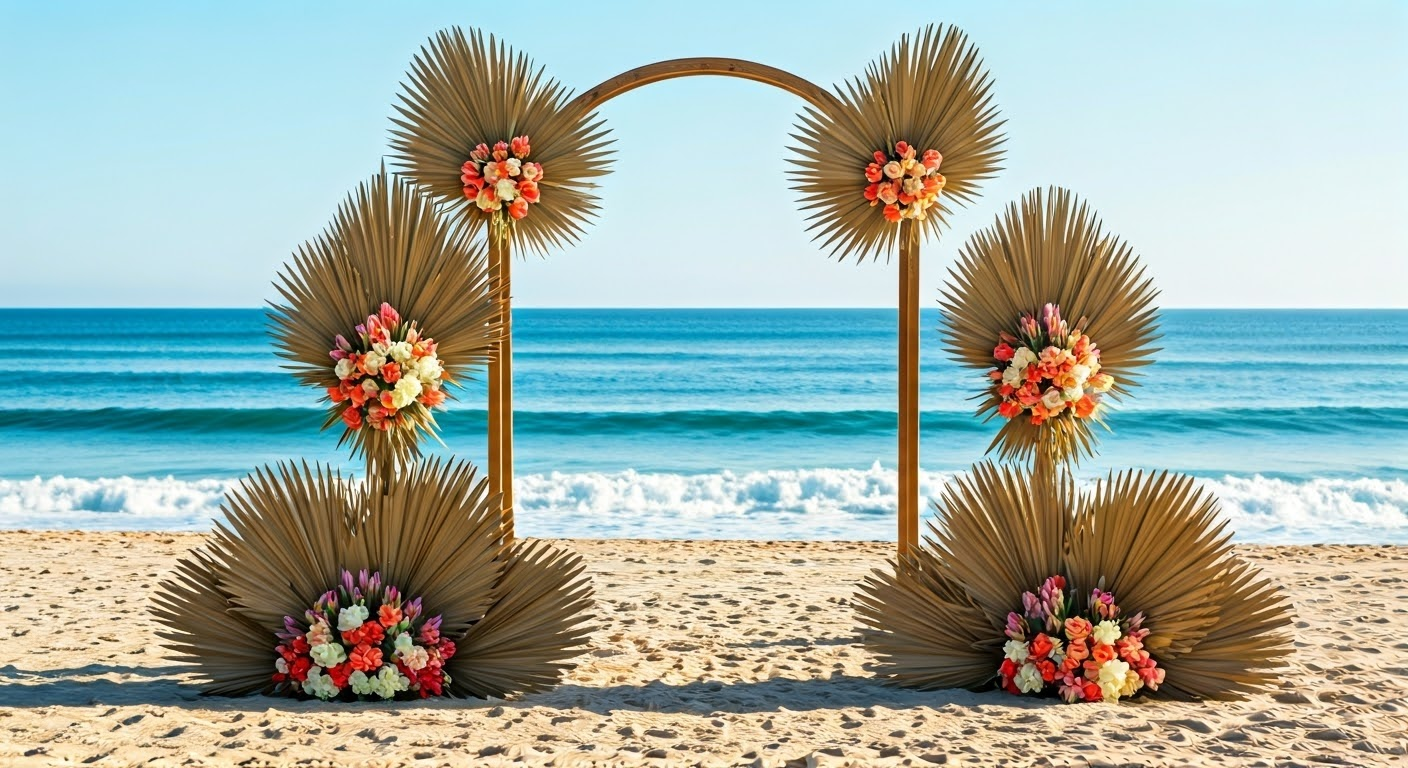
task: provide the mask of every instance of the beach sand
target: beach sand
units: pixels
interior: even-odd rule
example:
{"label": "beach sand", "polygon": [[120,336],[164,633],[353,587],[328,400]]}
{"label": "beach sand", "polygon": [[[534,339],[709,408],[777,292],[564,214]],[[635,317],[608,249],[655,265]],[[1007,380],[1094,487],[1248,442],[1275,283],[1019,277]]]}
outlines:
{"label": "beach sand", "polygon": [[1408,765],[1408,547],[1247,547],[1242,551],[1286,587],[1298,613],[1296,653],[1280,689],[1241,703],[1058,704],[996,693],[914,692],[883,686],[866,669],[872,658],[859,644],[848,599],[863,576],[887,557],[893,545],[876,543],[573,541],[590,564],[598,595],[600,627],[576,668],[556,690],[508,701],[442,701],[404,705],[331,705],[257,697],[229,699],[201,697],[159,647],[147,611],[151,589],[199,535],[161,533],[3,532],[0,548],[0,765],[200,765],[204,764],[669,766],[1102,765]]}

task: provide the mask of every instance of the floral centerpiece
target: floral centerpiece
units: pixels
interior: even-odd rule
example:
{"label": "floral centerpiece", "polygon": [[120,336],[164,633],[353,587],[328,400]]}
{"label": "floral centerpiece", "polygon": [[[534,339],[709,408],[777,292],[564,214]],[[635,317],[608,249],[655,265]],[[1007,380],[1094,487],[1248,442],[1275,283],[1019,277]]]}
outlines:
{"label": "floral centerpiece", "polygon": [[531,148],[528,136],[517,136],[509,142],[499,141],[491,148],[485,143],[478,144],[461,168],[464,195],[485,213],[495,217],[495,224],[501,226],[512,220],[520,220],[528,215],[530,205],[540,202],[539,184],[543,176],[542,164],[527,161]]}
{"label": "floral centerpiece", "polygon": [[919,155],[918,150],[903,140],[896,144],[892,153],[874,152],[874,161],[867,165],[864,175],[868,185],[862,194],[872,207],[883,204],[882,212],[885,219],[897,223],[903,219],[925,219],[927,210],[936,204],[946,178],[938,171],[943,157],[937,150],[929,149]]}
{"label": "floral centerpiece", "polygon": [[283,630],[277,634],[275,670],[272,676],[277,692],[322,699],[367,700],[441,696],[450,681],[442,666],[455,654],[455,643],[440,636],[441,616],[425,618],[420,597],[406,602],[396,587],[383,584],[379,573],[360,572],[354,583],[351,572],[343,570],[340,587],[324,594],[301,620],[286,615]]}
{"label": "floral centerpiece", "polygon": [[1009,612],[1005,632],[1004,659],[998,672],[1001,687],[1012,694],[1043,694],[1057,692],[1064,701],[1114,701],[1132,696],[1145,687],[1154,692],[1165,680],[1165,672],[1143,647],[1150,630],[1142,627],[1142,613],[1123,620],[1112,593],[1095,588],[1085,611],[1076,612],[1074,596],[1065,595],[1066,580],[1058,575],[1048,578],[1037,593],[1023,593],[1023,612]]}
{"label": "floral centerpiece", "polygon": [[436,341],[422,335],[414,322],[404,322],[398,312],[387,303],[382,303],[378,314],[368,316],[365,323],[356,327],[355,342],[350,342],[342,335],[336,335],[331,355],[339,385],[327,388],[328,395],[335,404],[346,403],[340,415],[348,430],[371,429],[386,431],[409,424],[404,415],[410,409],[441,406],[446,398],[442,387],[444,372],[436,353]]}
{"label": "floral centerpiece", "polygon": [[1110,390],[1114,383],[1113,377],[1100,371],[1100,351],[1092,340],[1078,328],[1072,332],[1055,304],[1044,305],[1040,322],[1029,313],[1020,317],[1016,335],[1002,332],[993,354],[999,365],[989,375],[1001,399],[997,413],[1010,419],[1029,412],[1032,425],[1039,425],[1048,419],[1067,413],[1082,419],[1091,417],[1096,411],[1100,395]]}

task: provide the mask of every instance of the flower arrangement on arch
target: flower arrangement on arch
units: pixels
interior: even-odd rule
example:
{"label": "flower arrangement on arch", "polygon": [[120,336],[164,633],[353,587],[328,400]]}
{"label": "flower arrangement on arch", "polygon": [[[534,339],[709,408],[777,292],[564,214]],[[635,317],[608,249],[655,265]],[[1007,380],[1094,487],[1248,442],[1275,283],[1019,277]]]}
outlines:
{"label": "flower arrangement on arch", "polygon": [[1047,578],[1037,594],[1024,592],[1022,613],[1009,612],[1005,630],[1004,659],[997,673],[1002,688],[1012,694],[1043,694],[1055,692],[1066,702],[1091,701],[1114,701],[1134,695],[1144,688],[1155,692],[1165,679],[1165,672],[1143,647],[1150,630],[1142,627],[1143,614],[1122,619],[1112,593],[1093,589],[1086,611],[1075,611],[1075,597],[1065,595],[1066,579],[1058,575]]}
{"label": "flower arrangement on arch", "polygon": [[1072,331],[1061,317],[1059,306],[1048,303],[1043,308],[1040,322],[1028,312],[1019,319],[1016,334],[1002,332],[992,355],[999,363],[988,375],[1001,398],[997,412],[1008,420],[1029,412],[1032,425],[1040,425],[1048,419],[1068,413],[1077,418],[1089,418],[1095,413],[1101,396],[1114,385],[1114,377],[1100,372],[1100,351],[1094,342],[1078,328]]}
{"label": "flower arrangement on arch", "polygon": [[512,220],[520,220],[528,215],[530,205],[540,202],[539,184],[544,174],[542,164],[526,161],[532,149],[527,135],[515,137],[509,142],[499,141],[491,148],[485,143],[478,144],[461,168],[461,180],[464,186],[464,195],[486,214],[497,217],[496,223],[505,224]]}
{"label": "flower arrangement on arch", "polygon": [[277,633],[275,671],[272,676],[276,692],[328,700],[384,700],[441,696],[451,680],[442,667],[455,654],[455,643],[440,636],[441,616],[426,618],[419,597],[406,602],[396,587],[383,584],[379,573],[360,572],[356,580],[344,569],[339,587],[324,594],[301,620],[286,615],[283,630]]}
{"label": "flower arrangement on arch", "polygon": [[927,149],[920,155],[916,148],[903,141],[898,141],[890,154],[877,150],[873,156],[874,160],[865,169],[865,179],[869,183],[862,194],[872,207],[883,204],[882,214],[889,222],[898,222],[904,219],[925,220],[929,208],[937,203],[938,196],[945,184],[945,177],[938,171],[943,157],[937,150]]}
{"label": "flower arrangement on arch", "polygon": [[442,389],[444,371],[436,352],[436,342],[432,338],[422,335],[415,322],[406,322],[390,304],[383,302],[377,314],[369,315],[364,323],[357,326],[353,343],[341,335],[336,336],[330,353],[339,385],[328,388],[327,393],[334,404],[345,404],[340,415],[348,430],[371,429],[386,431],[411,425],[405,416],[409,409],[441,407],[446,396]]}

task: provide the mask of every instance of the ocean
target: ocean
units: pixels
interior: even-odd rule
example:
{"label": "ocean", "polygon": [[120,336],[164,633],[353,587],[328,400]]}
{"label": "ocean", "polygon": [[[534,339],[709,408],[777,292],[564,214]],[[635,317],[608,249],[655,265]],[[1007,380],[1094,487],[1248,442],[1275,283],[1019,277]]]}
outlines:
{"label": "ocean", "polygon": [[[522,309],[514,311],[517,521],[528,536],[795,539],[894,539],[896,314],[893,310],[771,309]],[[261,309],[0,309],[0,325],[13,341],[36,348],[17,357],[0,405],[0,528],[206,530],[229,485],[258,465],[294,458],[329,462],[358,471],[321,426],[320,393],[298,386],[272,354]],[[1125,467],[1174,470],[1195,475],[1221,498],[1223,513],[1242,542],[1408,543],[1408,403],[1398,397],[1408,376],[1408,310],[1165,310],[1161,315],[1162,349],[1134,395],[1111,409],[1099,456],[1078,468],[1084,482]],[[922,493],[932,497],[945,480],[982,458],[997,424],[978,421],[970,401],[984,380],[942,355],[936,308],[922,317]],[[468,383],[440,419],[446,452],[483,464],[485,392],[481,378]]]}

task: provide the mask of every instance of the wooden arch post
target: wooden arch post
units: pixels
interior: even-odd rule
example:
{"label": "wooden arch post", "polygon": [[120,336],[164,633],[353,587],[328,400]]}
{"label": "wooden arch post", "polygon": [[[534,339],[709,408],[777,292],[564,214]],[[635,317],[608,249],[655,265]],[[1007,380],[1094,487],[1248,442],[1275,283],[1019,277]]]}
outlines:
{"label": "wooden arch post", "polygon": [[[918,542],[919,482],[919,233],[911,219],[900,223],[899,273],[898,482],[898,553],[907,554]],[[510,271],[511,254],[508,240],[495,246],[490,238],[489,269],[503,287],[502,305],[504,334],[497,356],[490,362],[488,374],[488,453],[490,493],[503,493],[505,513],[504,543],[513,541],[513,433]],[[683,77],[708,75],[734,77],[772,85],[800,97],[820,109],[836,108],[838,99],[820,86],[786,71],[745,60],[726,58],[690,58],[664,61],[639,67],[611,78],[577,96],[563,109],[589,112],[614,97],[651,83]]]}

